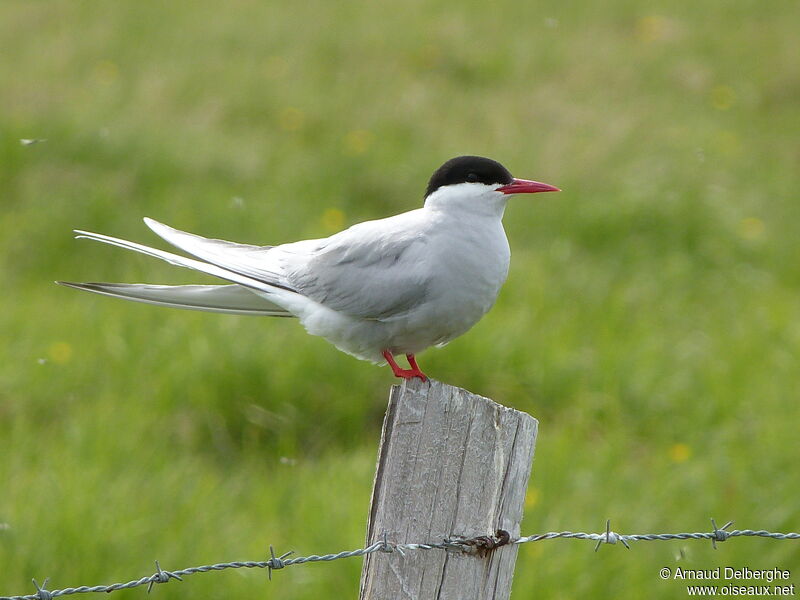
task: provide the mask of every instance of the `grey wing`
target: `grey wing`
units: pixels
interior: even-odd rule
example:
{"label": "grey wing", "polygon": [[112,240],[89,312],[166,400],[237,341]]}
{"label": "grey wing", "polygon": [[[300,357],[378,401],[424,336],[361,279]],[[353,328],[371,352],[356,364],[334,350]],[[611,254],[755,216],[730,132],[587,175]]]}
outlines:
{"label": "grey wing", "polygon": [[430,276],[425,266],[426,236],[418,232],[388,231],[379,225],[380,220],[361,224],[330,238],[307,259],[293,265],[290,259],[285,263],[284,272],[289,285],[304,295],[334,310],[362,319],[386,320],[403,315],[426,300],[429,292]]}

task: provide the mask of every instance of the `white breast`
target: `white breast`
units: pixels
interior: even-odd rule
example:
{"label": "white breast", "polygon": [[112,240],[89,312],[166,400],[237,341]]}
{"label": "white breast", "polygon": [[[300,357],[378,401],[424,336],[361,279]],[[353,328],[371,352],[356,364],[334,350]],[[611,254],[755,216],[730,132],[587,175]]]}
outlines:
{"label": "white breast", "polygon": [[469,218],[443,223],[430,246],[429,259],[437,272],[430,288],[429,301],[419,309],[418,314],[410,315],[408,327],[415,330],[423,328],[428,332],[424,336],[429,345],[446,343],[466,332],[492,307],[507,276],[510,258],[510,252],[506,236],[499,219],[481,219]]}

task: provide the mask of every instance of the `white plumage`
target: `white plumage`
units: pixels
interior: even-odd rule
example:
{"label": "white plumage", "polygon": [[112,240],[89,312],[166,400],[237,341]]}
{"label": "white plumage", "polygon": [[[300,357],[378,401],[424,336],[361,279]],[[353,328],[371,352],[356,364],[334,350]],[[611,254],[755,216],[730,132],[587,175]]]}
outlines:
{"label": "white plumage", "polygon": [[[310,334],[324,337],[342,351],[365,360],[390,363],[396,376],[425,378],[415,363],[414,355],[431,346],[445,344],[470,329],[492,306],[508,272],[510,251],[501,220],[509,194],[558,190],[545,184],[512,178],[499,163],[481,157],[459,157],[444,164],[431,179],[423,208],[384,219],[360,223],[330,237],[275,246],[255,246],[199,237],[146,218],[145,223],[168,243],[197,258],[189,258],[109,236],[77,230],[78,236],[133,250],[228,281],[227,285],[158,286],[145,284],[59,283],[88,291],[146,303],[199,310],[237,314],[297,317]],[[406,353],[413,369],[400,369],[391,356]]]}

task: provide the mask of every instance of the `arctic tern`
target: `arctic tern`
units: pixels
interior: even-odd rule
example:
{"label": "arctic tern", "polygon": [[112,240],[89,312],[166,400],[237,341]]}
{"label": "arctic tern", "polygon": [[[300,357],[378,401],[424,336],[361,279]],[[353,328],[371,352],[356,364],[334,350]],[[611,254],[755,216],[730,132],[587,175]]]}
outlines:
{"label": "arctic tern", "polygon": [[[275,246],[258,246],[205,238],[144,218],[148,227],[172,245],[197,258],[193,259],[102,234],[75,229],[77,236],[129,249],[226,280],[226,285],[168,285],[57,282],[65,286],[150,304],[231,314],[297,317],[308,333],[323,337],[345,353],[376,363],[389,363],[396,377],[426,379],[414,356],[432,345],[442,346],[466,332],[491,308],[508,273],[510,250],[501,220],[510,195],[561,190],[548,184],[513,177],[506,168],[494,160],[476,156],[462,156],[446,161],[429,179],[423,207],[388,218],[360,223],[327,238],[301,241]],[[411,369],[400,368],[393,356],[405,353]]]}

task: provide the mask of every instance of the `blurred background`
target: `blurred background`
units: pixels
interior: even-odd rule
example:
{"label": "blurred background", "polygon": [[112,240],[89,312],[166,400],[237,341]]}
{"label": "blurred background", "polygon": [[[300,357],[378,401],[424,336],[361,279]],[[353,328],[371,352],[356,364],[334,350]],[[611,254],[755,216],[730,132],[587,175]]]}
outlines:
{"label": "blurred background", "polygon": [[[153,573],[156,558],[165,569],[267,557],[269,544],[304,555],[356,548],[363,545],[378,439],[392,372],[348,357],[290,320],[271,320],[162,309],[84,294],[53,285],[52,280],[202,283],[203,277],[136,254],[72,239],[71,229],[82,228],[165,247],[140,221],[144,215],[205,236],[265,244],[326,235],[361,221],[419,207],[427,178],[446,159],[466,152],[494,157],[519,176],[557,184],[564,192],[515,199],[504,218],[513,254],[510,276],[494,309],[466,336],[420,357],[427,374],[537,416],[541,430],[522,529],[525,534],[555,530],[601,531],[609,517],[615,531],[631,533],[710,530],[709,516],[745,529],[799,530],[800,241],[797,234],[800,149],[800,4],[794,1],[534,3],[412,0],[404,3],[206,1],[163,3],[5,0],[0,7],[0,255],[5,292],[0,300],[0,595],[32,593],[31,578],[50,577],[50,588],[126,581]],[[666,542],[594,550],[591,542],[550,541],[521,547],[514,585],[516,598],[683,598],[684,584],[658,578],[661,566],[787,568],[800,584],[798,543],[749,538],[723,544]],[[157,589],[160,598],[273,597],[287,599],[357,597],[360,559],[286,569],[268,580],[261,570],[199,575]]]}

